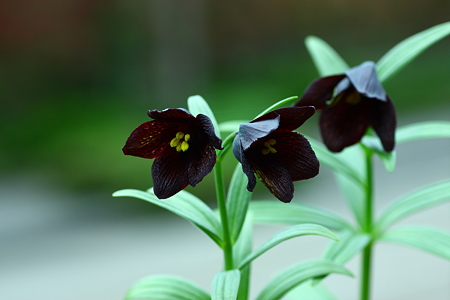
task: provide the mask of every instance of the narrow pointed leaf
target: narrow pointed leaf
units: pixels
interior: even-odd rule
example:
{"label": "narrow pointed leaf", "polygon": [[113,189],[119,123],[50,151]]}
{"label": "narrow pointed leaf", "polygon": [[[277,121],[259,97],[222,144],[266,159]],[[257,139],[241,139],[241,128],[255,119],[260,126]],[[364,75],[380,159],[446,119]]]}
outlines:
{"label": "narrow pointed leaf", "polygon": [[249,122],[248,120],[233,120],[231,121],[226,121],[219,124],[219,128],[221,132],[234,132],[239,130],[239,127],[241,124]]}
{"label": "narrow pointed leaf", "polygon": [[125,297],[125,300],[135,300],[139,299],[156,300],[190,300],[194,299],[199,300],[211,300],[209,294],[196,284],[191,282],[186,279],[180,277],[167,275],[158,275],[144,278],[139,281],[130,288]]}
{"label": "narrow pointed leaf", "polygon": [[446,22],[435,26],[407,38],[395,46],[390,50],[378,61],[377,65],[378,75],[381,82],[382,82],[388,79],[403,68],[411,61],[425,50],[443,38],[450,34],[450,22]]}
{"label": "narrow pointed leaf", "polygon": [[344,72],[350,68],[346,63],[336,51],[327,43],[321,39],[315,36],[308,36],[305,40],[306,47],[310,54],[318,72],[320,76],[327,76],[346,73]]}
{"label": "narrow pointed leaf", "polygon": [[250,201],[252,193],[247,190],[247,177],[243,172],[240,163],[236,167],[231,180],[227,197],[227,206],[228,216],[230,227],[230,232],[233,244],[238,238],[242,227],[244,222]]}
{"label": "narrow pointed leaf", "polygon": [[395,150],[391,152],[385,152],[383,147],[378,137],[370,136],[364,136],[361,142],[367,147],[373,150],[375,154],[379,157],[383,164],[386,170],[390,173],[394,171],[396,163],[396,152]]}
{"label": "narrow pointed leaf", "polygon": [[229,271],[224,271],[217,273],[212,282],[211,291],[212,300],[236,300],[239,287],[240,278],[240,274],[239,270],[231,270]]}
{"label": "narrow pointed leaf", "polygon": [[208,104],[204,98],[198,95],[194,95],[196,96],[190,96],[187,101],[188,107],[188,111],[195,116],[199,115],[197,114],[202,114],[208,116],[211,120],[214,127],[215,133],[220,139],[220,132],[218,124],[213,113]]}
{"label": "narrow pointed leaf", "polygon": [[386,232],[381,236],[380,240],[388,242],[399,243],[407,246],[414,247],[450,260],[450,233],[436,228],[409,225],[391,229]]}
{"label": "narrow pointed leaf", "polygon": [[401,219],[416,212],[450,200],[450,181],[447,180],[442,182],[434,183],[414,191],[398,199],[385,209],[382,213],[376,225],[377,230],[384,231],[387,227]]}
{"label": "narrow pointed leaf", "polygon": [[433,138],[450,138],[450,121],[430,121],[424,122],[416,123],[404,126],[397,129],[396,134],[396,140],[398,144],[402,143],[417,140]]}
{"label": "narrow pointed leaf", "polygon": [[269,282],[257,297],[256,300],[278,300],[295,287],[307,280],[332,273],[345,274],[343,275],[353,276],[348,270],[341,266],[328,261],[316,260],[312,260],[308,261],[305,261],[290,267],[279,274]]}
{"label": "narrow pointed leaf", "polygon": [[330,239],[339,240],[337,236],[332,232],[328,229],[322,226],[314,224],[300,224],[285,229],[275,235],[268,240],[256,249],[248,256],[241,262],[238,268],[240,269],[244,267],[250,263],[255,259],[270,249],[283,242],[289,239],[305,235],[318,235],[330,238]]}
{"label": "narrow pointed leaf", "polygon": [[288,205],[282,203],[266,200],[268,201],[251,201],[249,211],[253,212],[253,219],[255,223],[282,224],[293,225],[305,223],[314,223],[335,230],[340,230],[344,228],[351,228],[351,225],[346,220],[330,211],[311,205],[293,202]]}
{"label": "narrow pointed leaf", "polygon": [[324,285],[314,285],[311,281],[305,282],[288,293],[287,299],[292,300],[306,299],[309,300],[338,300]]}
{"label": "narrow pointed leaf", "polygon": [[360,252],[370,241],[370,235],[356,232],[352,231],[345,231],[340,233],[339,234],[340,241],[331,241],[328,246],[323,255],[323,259],[332,261],[338,264],[344,264]]}
{"label": "narrow pointed leaf", "polygon": [[285,99],[279,101],[268,108],[258,115],[255,119],[268,113],[283,106],[284,105],[297,99],[298,99],[298,96],[292,96]]}
{"label": "narrow pointed leaf", "polygon": [[191,222],[203,231],[215,241],[220,247],[222,243],[221,226],[214,212],[202,201],[193,195],[183,190],[168,199],[159,199],[156,197],[151,189],[147,191],[143,191],[131,189],[126,189],[124,190],[117,191],[112,195],[115,197],[131,197],[140,199],[151,203],[168,210],[182,217]]}
{"label": "narrow pointed leaf", "polygon": [[349,177],[339,173],[335,173],[336,180],[354,216],[360,227],[362,227],[365,222],[364,199],[364,188],[362,185],[355,183],[355,181],[348,178]]}
{"label": "narrow pointed leaf", "polygon": [[307,137],[307,138],[311,145],[317,157],[321,164],[325,165],[334,171],[338,172],[346,176],[360,185],[364,185],[364,181],[362,179],[360,174],[349,164],[348,164],[341,159],[344,154],[340,153],[336,154],[331,152],[321,143],[314,139]]}

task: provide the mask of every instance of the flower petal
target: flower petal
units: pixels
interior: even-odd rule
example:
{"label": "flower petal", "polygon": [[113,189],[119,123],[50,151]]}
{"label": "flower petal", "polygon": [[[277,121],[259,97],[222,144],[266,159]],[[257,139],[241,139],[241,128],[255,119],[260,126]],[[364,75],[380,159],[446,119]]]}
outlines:
{"label": "flower petal", "polygon": [[152,121],[146,122],[139,126],[132,132],[127,140],[125,145],[122,149],[125,154],[151,159],[159,155],[169,144],[171,139],[172,139],[179,128],[178,124],[162,120],[156,120]]}
{"label": "flower petal", "polygon": [[319,173],[319,162],[308,140],[300,134],[295,132],[283,133],[275,132],[268,137],[277,141],[275,146],[278,153],[271,155],[269,153],[269,158],[274,158],[278,163],[286,168],[290,175],[292,181],[295,181],[307,179],[314,177]]}
{"label": "flower petal", "polygon": [[345,74],[337,75],[319,78],[313,81],[307,88],[304,93],[302,97],[294,106],[313,106],[317,109],[322,109],[326,105],[326,101],[331,99],[333,95],[334,89],[341,80],[345,78]]}
{"label": "flower petal", "polygon": [[241,142],[239,134],[234,139],[232,147],[233,153],[239,162],[241,163],[244,174],[247,176],[248,180],[247,186],[247,190],[251,192],[253,191],[256,185],[256,178],[251,167],[250,163],[244,154],[244,150],[242,149]]}
{"label": "flower petal", "polygon": [[202,114],[198,114],[196,118],[201,124],[205,133],[207,134],[209,138],[209,142],[214,148],[222,150],[223,149],[222,144],[221,146],[222,140],[218,137],[217,137],[215,133],[213,124],[211,120],[208,116]]}
{"label": "flower petal", "polygon": [[251,167],[263,183],[275,197],[283,202],[287,203],[292,200],[294,192],[294,186],[290,174],[286,168],[275,160],[270,158],[270,154],[266,155],[262,154],[259,147],[255,147],[244,153],[249,160]]}
{"label": "flower petal", "polygon": [[341,99],[331,106],[327,106],[323,111],[320,117],[320,124],[321,134],[324,142],[330,151],[336,152],[340,152],[346,147],[359,142],[370,124],[370,105],[367,98],[363,97],[358,104],[350,104],[345,101],[345,95],[343,95]]}
{"label": "flower petal", "polygon": [[251,123],[256,123],[264,120],[273,119],[279,116],[280,118],[280,124],[276,130],[278,131],[282,130],[283,131],[291,131],[296,129],[299,127],[315,113],[315,109],[314,106],[304,106],[298,107],[294,106],[294,107],[281,108],[270,112],[250,122]]}
{"label": "flower petal", "polygon": [[394,149],[395,143],[396,114],[394,104],[388,96],[386,102],[377,101],[375,100],[371,101],[371,125],[379,137],[383,145],[383,147],[386,152],[390,152]]}
{"label": "flower petal", "polygon": [[214,149],[210,144],[204,143],[203,149],[198,149],[196,148],[188,150],[189,154],[188,161],[187,175],[188,181],[191,186],[194,186],[200,182],[205,176],[211,172],[215,164],[216,160],[216,153]]}
{"label": "flower petal", "polygon": [[152,175],[155,195],[160,199],[165,199],[170,197],[182,190],[188,185],[188,171],[189,160],[185,158],[188,154],[184,152],[178,152],[173,148],[169,148],[160,154],[155,160],[152,167]]}
{"label": "flower petal", "polygon": [[195,117],[186,110],[182,108],[173,109],[173,108],[169,109],[169,108],[161,111],[155,110],[150,110],[147,112],[148,116],[156,120],[172,120],[176,122],[181,122],[183,121],[179,119],[195,119]]}
{"label": "flower petal", "polygon": [[377,99],[381,101],[387,101],[386,94],[378,78],[376,71],[376,66],[374,62],[370,61],[366,61],[360,65],[350,69],[346,71],[346,75],[349,80],[359,93],[369,98],[373,98]]}
{"label": "flower petal", "polygon": [[275,115],[273,119],[268,119],[255,122],[245,123],[240,125],[239,132],[239,136],[242,147],[244,151],[248,149],[253,143],[266,136],[271,132],[275,130],[279,127],[280,121],[280,115]]}

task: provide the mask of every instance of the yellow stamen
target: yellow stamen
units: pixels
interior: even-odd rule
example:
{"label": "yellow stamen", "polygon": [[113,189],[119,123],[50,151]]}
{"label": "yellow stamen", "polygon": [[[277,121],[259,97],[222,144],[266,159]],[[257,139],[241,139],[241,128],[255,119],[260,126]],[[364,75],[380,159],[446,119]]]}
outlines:
{"label": "yellow stamen", "polygon": [[[183,151],[183,152],[187,151],[189,147],[189,143],[188,142],[190,139],[190,134],[186,134],[182,132],[177,132],[175,138],[173,138],[170,142],[170,147],[175,148],[177,152],[179,152]],[[184,141],[183,139],[184,137]]]}
{"label": "yellow stamen", "polygon": [[275,148],[271,147],[276,144],[276,140],[272,139],[270,139],[263,143],[263,144],[265,148],[262,148],[261,150],[262,154],[267,155],[265,154],[273,153],[271,154],[277,153],[277,150]]}
{"label": "yellow stamen", "polygon": [[345,99],[347,103],[353,105],[358,104],[361,100],[361,96],[355,89],[353,92],[348,95]]}

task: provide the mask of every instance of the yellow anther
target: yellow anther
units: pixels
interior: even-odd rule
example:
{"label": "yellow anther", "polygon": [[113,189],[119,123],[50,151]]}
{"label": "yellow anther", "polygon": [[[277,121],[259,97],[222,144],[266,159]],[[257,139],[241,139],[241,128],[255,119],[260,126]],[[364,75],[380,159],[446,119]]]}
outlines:
{"label": "yellow anther", "polygon": [[184,153],[187,149],[188,151],[189,145],[187,141],[183,141],[181,144],[181,149]]}
{"label": "yellow anther", "polygon": [[185,135],[183,132],[177,132],[176,137],[176,138],[181,140]]}
{"label": "yellow anther", "polygon": [[[175,138],[173,138],[170,142],[170,147],[175,148],[176,148],[176,151],[179,152],[183,151],[184,152],[188,150],[189,146],[188,142],[190,139],[190,135],[182,132],[177,132]],[[184,137],[184,141],[183,139]]]}
{"label": "yellow anther", "polygon": [[361,100],[361,95],[355,90],[345,98],[346,102],[349,104],[353,105],[358,104]]}
{"label": "yellow anther", "polygon": [[276,140],[272,139],[270,139],[263,143],[263,144],[265,148],[262,148],[261,150],[262,154],[267,155],[265,154],[273,153],[277,153],[277,150],[275,148],[271,147],[276,144]]}
{"label": "yellow anther", "polygon": [[172,147],[176,147],[180,144],[181,140],[177,138],[173,138],[170,143],[171,148]]}

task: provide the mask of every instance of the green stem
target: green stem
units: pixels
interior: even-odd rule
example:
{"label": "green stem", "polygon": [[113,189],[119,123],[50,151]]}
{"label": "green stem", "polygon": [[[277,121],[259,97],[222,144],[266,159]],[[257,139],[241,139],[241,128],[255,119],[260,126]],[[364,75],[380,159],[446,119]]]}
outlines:
{"label": "green stem", "polygon": [[224,253],[224,266],[225,270],[230,270],[234,269],[233,256],[233,250],[228,220],[227,208],[226,203],[226,196],[222,168],[222,161],[217,159],[214,169],[215,180],[217,201],[220,214],[223,233],[224,244],[222,249]]}
{"label": "green stem", "polygon": [[[364,225],[362,231],[372,236],[373,228],[373,185],[372,150],[363,146],[365,153],[366,178],[365,195],[365,214]],[[372,240],[366,246],[363,251],[362,260],[361,283],[361,300],[370,300],[371,272],[372,248]]]}

